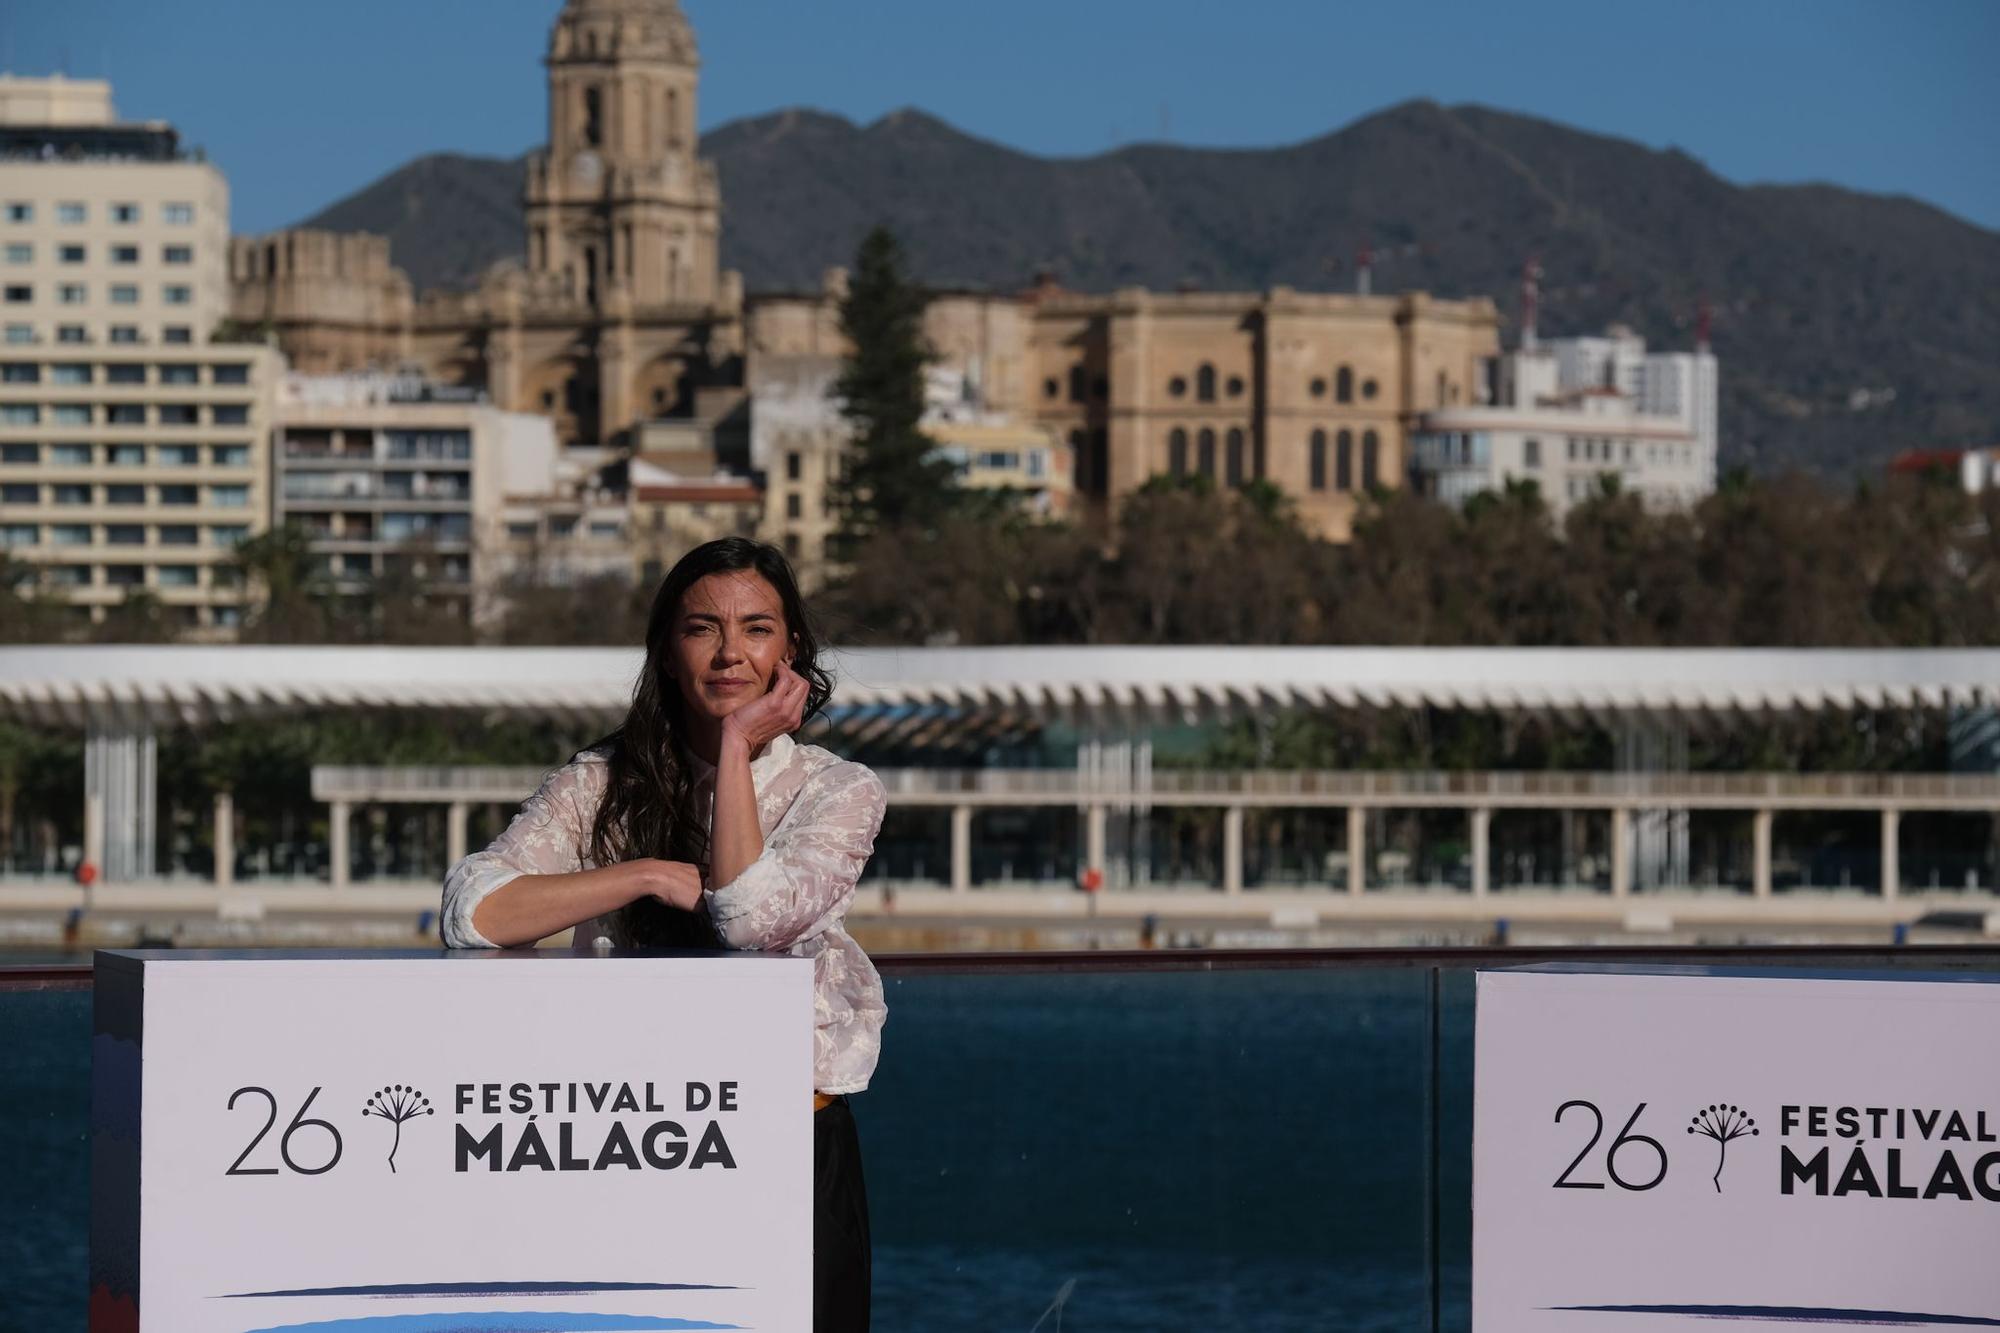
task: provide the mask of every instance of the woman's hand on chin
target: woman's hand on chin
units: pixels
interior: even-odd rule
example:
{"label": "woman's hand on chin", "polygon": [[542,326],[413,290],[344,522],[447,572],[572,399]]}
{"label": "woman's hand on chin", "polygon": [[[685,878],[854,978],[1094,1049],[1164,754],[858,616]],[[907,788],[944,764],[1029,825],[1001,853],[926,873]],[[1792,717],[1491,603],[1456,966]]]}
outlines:
{"label": "woman's hand on chin", "polygon": [[736,709],[722,720],[724,739],[741,738],[752,755],[762,745],[780,735],[793,733],[802,725],[804,707],[808,693],[808,682],[785,662],[780,662],[775,669],[767,692]]}
{"label": "woman's hand on chin", "polygon": [[703,890],[701,869],[690,863],[646,857],[641,863],[644,868],[645,895],[682,910],[694,910],[701,901]]}

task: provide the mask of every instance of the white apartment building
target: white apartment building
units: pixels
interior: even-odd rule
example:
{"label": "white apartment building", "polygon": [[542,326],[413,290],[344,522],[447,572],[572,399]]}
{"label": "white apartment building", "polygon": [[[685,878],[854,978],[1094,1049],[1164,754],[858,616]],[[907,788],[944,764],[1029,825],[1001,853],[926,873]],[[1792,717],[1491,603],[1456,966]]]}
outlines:
{"label": "white apartment building", "polygon": [[339,593],[361,594],[383,576],[400,572],[420,580],[441,605],[455,603],[481,626],[494,611],[493,587],[508,569],[504,548],[509,496],[549,493],[554,484],[558,449],[553,424],[540,415],[501,411],[478,391],[435,385],[417,376],[374,373],[315,376],[285,374],[277,398],[273,522],[298,524],[311,534],[313,550]]}
{"label": "white apartment building", "polygon": [[826,542],[839,524],[831,503],[831,490],[851,432],[831,394],[843,366],[837,354],[753,355],[749,364],[751,467],[765,478],[761,539],[780,546],[809,590],[824,580]]}
{"label": "white apartment building", "polygon": [[228,192],[218,169],[181,151],[175,131],[161,122],[120,123],[104,82],[0,77],[0,544],[81,620],[96,620],[138,591],[156,598],[175,628],[226,638],[241,620],[245,595],[230,560],[235,545],[267,527],[269,402],[280,360],[269,348],[211,341],[227,306]]}
{"label": "white apartment building", "polygon": [[1074,460],[1070,449],[1046,426],[989,409],[981,379],[981,361],[974,359],[962,366],[936,363],[926,368],[926,405],[922,429],[938,443],[938,454],[955,464],[960,486],[1019,491],[1025,511],[1046,519],[1068,515],[1074,498]]}
{"label": "white apartment building", "polygon": [[1556,519],[1611,484],[1657,510],[1688,508],[1716,488],[1718,362],[1705,347],[1690,353],[1650,353],[1631,331],[1615,327],[1606,336],[1537,342],[1499,358],[1494,375],[1496,404],[1444,407],[1422,414],[1412,440],[1410,481],[1423,493],[1455,506],[1516,481],[1534,482]]}

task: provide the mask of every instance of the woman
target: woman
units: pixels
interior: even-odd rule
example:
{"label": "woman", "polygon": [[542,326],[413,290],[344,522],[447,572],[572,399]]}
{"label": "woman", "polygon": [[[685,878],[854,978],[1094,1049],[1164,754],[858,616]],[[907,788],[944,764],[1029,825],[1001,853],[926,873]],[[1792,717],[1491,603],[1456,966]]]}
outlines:
{"label": "woman", "polygon": [[649,615],[644,665],[624,725],[549,776],[494,843],[451,867],[444,886],[441,931],[447,948],[523,947],[574,925],[577,947],[723,947],[783,952],[815,960],[815,1330],[866,1330],[869,1318],[871,1244],[858,1142],[846,1095],[864,1090],[876,1064],[886,1007],[879,975],[841,924],[884,815],[884,786],[870,769],[790,736],[832,693],[808,617],[785,556],[769,545],[734,537],[703,544],[683,557],[664,580]]}

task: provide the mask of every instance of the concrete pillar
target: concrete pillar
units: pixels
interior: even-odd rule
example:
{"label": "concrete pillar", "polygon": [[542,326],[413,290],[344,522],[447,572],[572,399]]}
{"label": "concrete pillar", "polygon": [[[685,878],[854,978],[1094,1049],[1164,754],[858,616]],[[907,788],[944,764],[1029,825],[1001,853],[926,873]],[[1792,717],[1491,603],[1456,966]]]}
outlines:
{"label": "concrete pillar", "polygon": [[218,888],[229,888],[233,882],[234,839],[233,794],[222,790],[215,795],[213,818],[213,836],[215,860],[214,881]]}
{"label": "concrete pillar", "polygon": [[1490,888],[1490,829],[1492,810],[1486,807],[1475,807],[1469,811],[1472,870],[1472,893],[1475,898],[1486,898]]}
{"label": "concrete pillar", "polygon": [[970,849],[973,808],[968,805],[955,805],[951,811],[950,840],[950,890],[955,893],[969,892],[971,885]]}
{"label": "concrete pillar", "polygon": [[150,724],[142,720],[93,716],[86,721],[84,768],[87,820],[95,797],[95,837],[86,840],[86,856],[104,882],[123,883],[151,878],[154,872],[156,740]]}
{"label": "concrete pillar", "polygon": [[86,790],[82,854],[83,863],[93,866],[101,880],[103,872],[104,823],[103,816],[103,799],[100,793]]}
{"label": "concrete pillar", "polygon": [[1772,891],[1772,840],[1774,821],[1774,811],[1768,808],[1753,811],[1753,895],[1761,899],[1770,898]]}
{"label": "concrete pillar", "polygon": [[1622,806],[1611,810],[1610,833],[1612,869],[1611,876],[1611,893],[1616,899],[1630,896],[1632,885],[1633,840],[1632,833],[1632,811]]}
{"label": "concrete pillar", "polygon": [[469,805],[463,801],[453,801],[447,808],[447,867],[454,866],[467,855],[467,844]]}
{"label": "concrete pillar", "polygon": [[1104,873],[1106,854],[1106,806],[1092,803],[1086,810],[1085,868],[1097,870],[1101,877]]}
{"label": "concrete pillar", "polygon": [[1243,843],[1244,809],[1241,805],[1232,805],[1224,808],[1223,838],[1223,889],[1226,895],[1240,894],[1243,887]]}
{"label": "concrete pillar", "polygon": [[1882,810],[1881,823],[1881,890],[1884,901],[1895,901],[1899,893],[1899,832],[1901,811],[1893,808]]}
{"label": "concrete pillar", "polygon": [[1365,892],[1367,859],[1366,835],[1367,831],[1367,808],[1359,805],[1351,805],[1346,812],[1348,869],[1346,889],[1352,895],[1359,895]]}
{"label": "concrete pillar", "polygon": [[331,885],[336,889],[345,889],[349,884],[351,861],[349,841],[351,808],[348,801],[336,800],[331,803],[329,825],[329,860]]}

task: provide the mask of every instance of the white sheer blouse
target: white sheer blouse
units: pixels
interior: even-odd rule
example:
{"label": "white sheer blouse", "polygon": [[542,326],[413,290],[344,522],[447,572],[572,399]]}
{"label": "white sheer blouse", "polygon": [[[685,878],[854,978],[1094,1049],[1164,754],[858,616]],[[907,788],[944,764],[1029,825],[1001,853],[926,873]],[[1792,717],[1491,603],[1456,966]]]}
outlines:
{"label": "white sheer blouse", "polygon": [[[878,777],[865,766],[781,734],[750,764],[764,849],[730,884],[706,885],[708,909],[721,939],[731,948],[781,952],[814,959],[816,986],[815,1078],[817,1090],[833,1094],[864,1091],[877,1062],[886,1007],[880,977],[864,952],[842,925],[883,818],[886,794]],[[448,948],[497,948],[472,927],[473,910],[486,895],[521,874],[569,873],[594,868],[586,853],[592,820],[606,783],[609,764],[603,751],[584,751],[548,777],[491,845],[458,861],[444,880],[440,931]],[[714,767],[695,757],[696,798],[705,818],[712,818]],[[602,918],[576,926],[574,949],[582,954],[610,941]]]}

